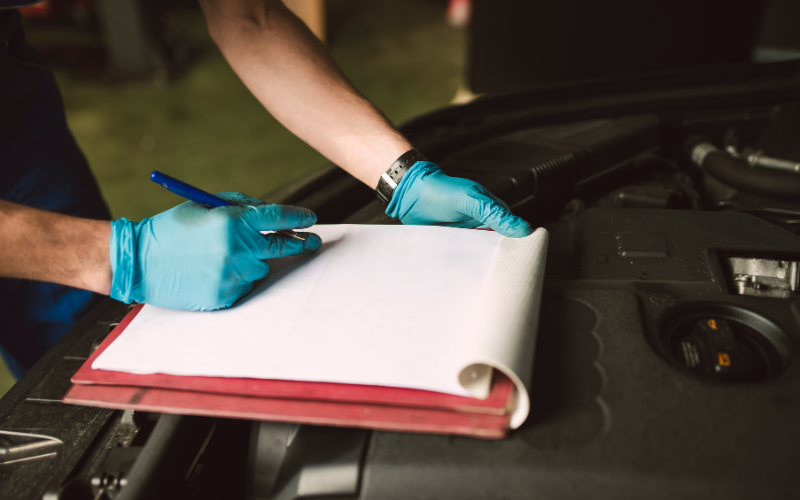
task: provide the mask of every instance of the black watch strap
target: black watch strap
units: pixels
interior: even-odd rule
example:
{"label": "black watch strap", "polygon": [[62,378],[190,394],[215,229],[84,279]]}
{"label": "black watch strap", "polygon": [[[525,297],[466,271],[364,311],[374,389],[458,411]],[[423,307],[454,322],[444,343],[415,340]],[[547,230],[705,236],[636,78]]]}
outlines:
{"label": "black watch strap", "polygon": [[412,149],[400,156],[390,167],[387,171],[382,174],[376,189],[376,195],[384,205],[388,205],[393,195],[395,189],[409,169],[418,161],[426,161],[426,159],[417,149]]}

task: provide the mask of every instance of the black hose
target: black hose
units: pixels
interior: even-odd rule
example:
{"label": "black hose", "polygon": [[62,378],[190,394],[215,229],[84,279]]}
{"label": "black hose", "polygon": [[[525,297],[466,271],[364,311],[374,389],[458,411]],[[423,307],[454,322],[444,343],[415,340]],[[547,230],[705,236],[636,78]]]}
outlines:
{"label": "black hose", "polygon": [[800,202],[800,175],[793,173],[752,167],[718,150],[708,141],[700,137],[691,137],[686,144],[686,150],[692,162],[699,166],[707,173],[722,182],[741,191],[765,197],[785,199]]}

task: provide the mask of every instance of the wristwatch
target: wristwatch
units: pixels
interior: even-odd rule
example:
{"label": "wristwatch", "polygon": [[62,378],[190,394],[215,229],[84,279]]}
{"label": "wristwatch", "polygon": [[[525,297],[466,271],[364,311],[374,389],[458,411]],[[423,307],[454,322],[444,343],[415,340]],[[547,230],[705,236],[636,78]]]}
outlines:
{"label": "wristwatch", "polygon": [[388,205],[398,184],[410,168],[418,161],[428,161],[417,149],[412,149],[402,155],[390,166],[388,170],[381,175],[379,182],[376,188],[376,194],[379,199],[384,205]]}

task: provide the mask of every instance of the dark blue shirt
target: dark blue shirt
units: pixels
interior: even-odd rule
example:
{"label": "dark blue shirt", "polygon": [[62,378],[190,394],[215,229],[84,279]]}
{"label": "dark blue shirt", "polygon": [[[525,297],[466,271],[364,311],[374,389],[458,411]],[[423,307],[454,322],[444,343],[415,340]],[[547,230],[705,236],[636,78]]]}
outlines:
{"label": "dark blue shirt", "polygon": [[[55,80],[41,57],[25,40],[18,11],[14,10],[0,10],[0,199],[40,209],[86,218],[109,219],[110,215],[84,157],[68,129],[62,100]],[[96,303],[99,297],[93,293],[56,284],[16,279],[0,278],[0,352],[17,377],[28,368]]]}

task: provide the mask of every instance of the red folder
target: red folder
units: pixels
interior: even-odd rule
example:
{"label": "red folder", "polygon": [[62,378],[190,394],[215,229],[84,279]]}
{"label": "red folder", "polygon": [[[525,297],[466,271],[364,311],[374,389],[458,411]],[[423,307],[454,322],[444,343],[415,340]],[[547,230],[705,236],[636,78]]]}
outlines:
{"label": "red folder", "polygon": [[489,397],[484,400],[429,391],[389,387],[331,383],[215,377],[181,376],[161,374],[137,374],[91,369],[92,363],[127,327],[142,307],[137,305],[109,335],[71,379],[74,384],[64,398],[64,402],[92,406],[186,414],[372,428],[376,429],[457,434],[496,439],[504,436],[507,431],[515,392],[513,383],[506,377],[495,371]]}

